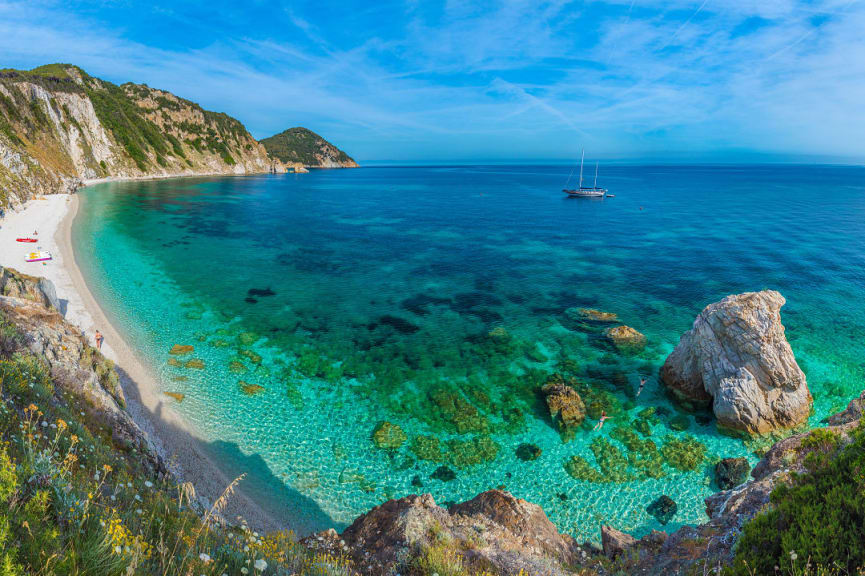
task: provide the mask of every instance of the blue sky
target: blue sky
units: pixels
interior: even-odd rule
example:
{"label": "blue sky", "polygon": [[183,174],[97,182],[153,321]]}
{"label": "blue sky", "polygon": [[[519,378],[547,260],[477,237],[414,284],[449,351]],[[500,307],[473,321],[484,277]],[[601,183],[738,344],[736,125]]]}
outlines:
{"label": "blue sky", "polygon": [[572,160],[584,146],[592,156],[613,159],[755,160],[813,157],[864,161],[865,150],[865,4],[856,0],[633,0],[573,2],[442,2],[222,1],[0,1],[0,67],[30,67],[49,62],[73,62],[95,75],[115,82],[134,81],[165,89],[241,119],[257,138],[300,124],[316,130],[362,161],[433,162]]}

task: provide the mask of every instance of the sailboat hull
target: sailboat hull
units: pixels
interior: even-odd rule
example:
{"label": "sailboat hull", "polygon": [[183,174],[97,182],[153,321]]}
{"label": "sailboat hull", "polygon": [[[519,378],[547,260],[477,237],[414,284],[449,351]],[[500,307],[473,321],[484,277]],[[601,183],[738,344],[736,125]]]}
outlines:
{"label": "sailboat hull", "polygon": [[585,188],[579,189],[571,190],[565,189],[562,191],[571,197],[604,197],[607,192],[605,189],[599,188]]}

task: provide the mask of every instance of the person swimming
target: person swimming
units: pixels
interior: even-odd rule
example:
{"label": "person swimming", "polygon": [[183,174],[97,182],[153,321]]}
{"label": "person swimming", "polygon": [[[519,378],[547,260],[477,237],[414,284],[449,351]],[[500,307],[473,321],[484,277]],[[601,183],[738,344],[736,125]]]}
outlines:
{"label": "person swimming", "polygon": [[602,413],[599,420],[596,424],[593,429],[593,431],[598,430],[600,430],[603,426],[605,421],[609,418],[604,410]]}
{"label": "person swimming", "polygon": [[640,380],[640,384],[638,390],[635,397],[639,397],[639,396],[643,390],[646,383],[647,383],[647,379],[641,376]]}

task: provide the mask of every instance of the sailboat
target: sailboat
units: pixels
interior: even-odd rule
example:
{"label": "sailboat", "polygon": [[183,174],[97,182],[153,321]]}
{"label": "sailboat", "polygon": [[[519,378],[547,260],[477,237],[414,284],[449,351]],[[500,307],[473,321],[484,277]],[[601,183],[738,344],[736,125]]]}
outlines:
{"label": "sailboat", "polygon": [[598,169],[599,163],[596,163],[595,181],[592,187],[583,187],[583,177],[584,149],[581,156],[579,187],[576,189],[570,189],[566,188],[562,191],[572,197],[600,197],[602,198],[607,195],[607,190],[597,186]]}

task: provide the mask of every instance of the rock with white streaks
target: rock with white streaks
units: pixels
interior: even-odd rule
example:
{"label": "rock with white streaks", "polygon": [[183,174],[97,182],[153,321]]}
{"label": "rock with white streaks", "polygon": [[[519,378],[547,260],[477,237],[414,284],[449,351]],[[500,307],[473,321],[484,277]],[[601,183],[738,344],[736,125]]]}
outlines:
{"label": "rock with white streaks", "polygon": [[774,290],[731,295],[705,308],[696,319],[692,329],[683,335],[678,345],[666,360],[661,370],[661,379],[674,395],[693,406],[711,406],[721,427],[754,435],[764,434],[777,429],[798,427],[808,419],[812,402],[804,374],[797,364],[780,319],[780,309],[786,302],[782,295]]}

